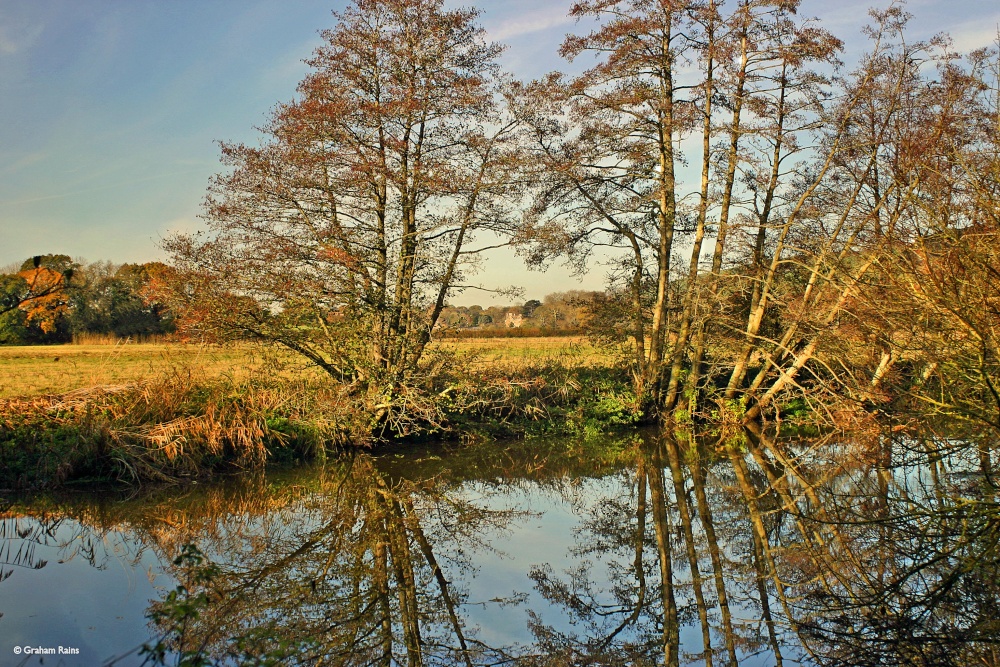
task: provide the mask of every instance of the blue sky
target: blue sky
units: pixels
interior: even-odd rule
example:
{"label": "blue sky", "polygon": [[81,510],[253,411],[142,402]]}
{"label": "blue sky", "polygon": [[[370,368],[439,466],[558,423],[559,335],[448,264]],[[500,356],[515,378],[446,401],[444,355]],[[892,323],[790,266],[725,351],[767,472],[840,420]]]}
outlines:
{"label": "blue sky", "polygon": [[[119,262],[163,259],[158,240],[171,231],[195,231],[201,224],[197,217],[209,177],[219,169],[216,140],[253,142],[271,106],[291,99],[307,67],[301,62],[319,44],[318,30],[333,26],[332,12],[345,5],[339,0],[0,0],[0,267],[48,252]],[[509,45],[503,65],[520,78],[532,78],[552,69],[566,69],[555,53],[563,36],[574,28],[566,14],[571,0],[480,0],[470,3],[485,11],[481,21],[493,38]],[[914,40],[942,30],[950,32],[961,50],[987,45],[995,39],[1000,18],[997,0],[911,0],[906,7],[915,16],[911,33]],[[526,299],[565,289],[599,289],[604,281],[600,266],[582,283],[557,266],[544,274],[526,271],[511,252],[498,251],[487,260],[477,280],[489,286],[518,284],[526,288]],[[869,0],[806,0],[803,14],[820,17],[823,25],[848,42],[847,61],[862,48],[858,31],[865,21]],[[489,296],[472,294],[456,300],[461,303],[492,301]]]}

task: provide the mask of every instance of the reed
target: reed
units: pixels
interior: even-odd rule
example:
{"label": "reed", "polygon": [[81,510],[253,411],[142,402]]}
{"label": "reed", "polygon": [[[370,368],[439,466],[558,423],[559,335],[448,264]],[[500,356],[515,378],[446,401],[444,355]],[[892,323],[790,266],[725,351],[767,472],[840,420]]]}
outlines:
{"label": "reed", "polygon": [[202,475],[219,469],[258,467],[272,457],[315,458],[324,454],[327,446],[346,440],[341,424],[321,403],[328,393],[308,380],[261,376],[248,380],[221,379],[206,381],[178,373],[162,375],[144,382],[79,389],[61,394],[0,400],[0,485],[9,487],[54,486],[74,479],[93,478],[137,484],[148,482],[173,482]]}
{"label": "reed", "polygon": [[71,345],[78,346],[117,346],[130,344],[149,345],[164,345],[172,342],[171,337],[164,334],[148,334],[122,337],[114,334],[82,333],[74,333]]}

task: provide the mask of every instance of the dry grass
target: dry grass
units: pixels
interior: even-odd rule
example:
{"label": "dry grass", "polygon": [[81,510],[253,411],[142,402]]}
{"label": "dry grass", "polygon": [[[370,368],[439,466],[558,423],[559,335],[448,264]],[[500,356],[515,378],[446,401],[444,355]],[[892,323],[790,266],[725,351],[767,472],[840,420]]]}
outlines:
{"label": "dry grass", "polygon": [[80,345],[0,347],[0,398],[54,394],[92,387],[134,383],[166,374],[194,374],[208,379],[225,375],[241,378],[262,367],[265,362],[252,347],[226,347],[162,343],[119,343],[115,344],[84,344]]}
{"label": "dry grass", "polygon": [[[0,399],[56,394],[92,387],[113,386],[143,381],[166,374],[194,375],[204,380],[226,376],[236,380],[243,379],[265,368],[268,362],[256,347],[248,346],[210,346],[174,343],[89,343],[68,345],[0,347]],[[612,357],[593,347],[583,336],[576,337],[528,338],[500,338],[449,340],[434,344],[437,349],[455,351],[474,368],[482,369],[499,366],[510,368],[553,362],[568,366],[609,364]]]}
{"label": "dry grass", "polygon": [[286,448],[292,456],[320,457],[327,443],[338,445],[343,438],[341,425],[322,414],[322,410],[337,406],[323,386],[313,386],[304,379],[290,381],[275,374],[244,382],[225,378],[206,383],[187,376],[164,374],[149,381],[77,390],[55,395],[0,399],[0,484],[13,487],[52,486],[77,478],[115,479],[136,484],[148,481],[169,482],[200,476],[221,467],[260,467],[276,449]]}
{"label": "dry grass", "polygon": [[436,348],[455,352],[462,357],[469,359],[474,367],[483,367],[502,366],[515,368],[528,364],[560,363],[567,366],[602,365],[610,364],[613,359],[611,355],[593,346],[586,337],[581,336],[567,337],[452,339],[436,343]]}

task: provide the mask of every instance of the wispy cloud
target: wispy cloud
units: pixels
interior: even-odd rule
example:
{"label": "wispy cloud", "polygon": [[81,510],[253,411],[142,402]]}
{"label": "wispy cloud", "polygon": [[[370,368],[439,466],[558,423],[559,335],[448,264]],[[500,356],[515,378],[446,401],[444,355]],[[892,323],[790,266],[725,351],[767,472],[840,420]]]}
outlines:
{"label": "wispy cloud", "polygon": [[48,158],[48,154],[41,151],[37,151],[23,155],[12,162],[0,171],[4,175],[11,175],[27,167],[40,162]]}
{"label": "wispy cloud", "polygon": [[955,49],[960,52],[964,52],[993,45],[997,42],[1000,31],[1000,13],[996,13],[993,17],[975,21],[966,22],[958,25],[949,31],[954,43]]}
{"label": "wispy cloud", "polygon": [[568,16],[565,7],[559,6],[527,13],[514,18],[501,21],[494,27],[488,26],[489,35],[492,40],[504,41],[556,27],[573,23],[574,19]]}

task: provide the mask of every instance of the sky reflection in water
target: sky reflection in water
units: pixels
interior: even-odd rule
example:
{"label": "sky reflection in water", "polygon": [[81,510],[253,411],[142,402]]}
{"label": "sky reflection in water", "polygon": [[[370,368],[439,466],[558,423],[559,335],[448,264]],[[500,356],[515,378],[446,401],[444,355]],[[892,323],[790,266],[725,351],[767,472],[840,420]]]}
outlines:
{"label": "sky reflection in water", "polygon": [[[999,523],[992,491],[963,447],[941,459],[935,439],[870,434],[858,439],[782,440],[747,431],[725,438],[646,434],[605,441],[533,441],[504,448],[494,443],[442,453],[436,450],[361,456],[316,469],[274,474],[114,502],[105,495],[13,499],[3,515],[0,558],[0,664],[19,664],[13,646],[74,646],[82,650],[61,664],[94,665],[162,635],[174,650],[200,650],[221,662],[238,663],[270,651],[284,651],[283,662],[357,664],[490,664],[507,659],[521,665],[564,664],[955,664],[995,660]],[[145,618],[172,609],[162,599],[179,581],[206,597],[197,604],[201,616],[185,626]],[[216,567],[208,579],[203,569],[172,562],[190,542]],[[135,652],[115,664],[141,663]],[[705,637],[714,650],[703,654]]]}

